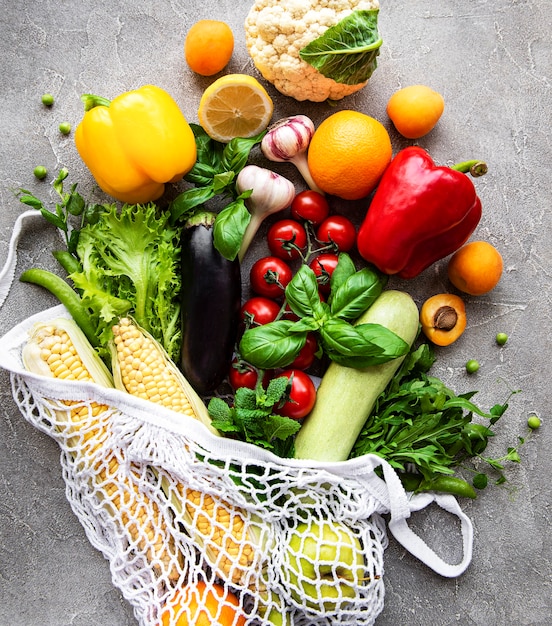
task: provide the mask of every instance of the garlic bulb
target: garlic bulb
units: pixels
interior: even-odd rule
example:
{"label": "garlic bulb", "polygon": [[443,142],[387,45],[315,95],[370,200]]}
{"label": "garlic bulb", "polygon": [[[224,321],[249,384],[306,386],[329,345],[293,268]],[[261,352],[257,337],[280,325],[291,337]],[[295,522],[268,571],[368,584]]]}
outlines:
{"label": "garlic bulb", "polygon": [[241,262],[258,229],[265,218],[290,206],[296,194],[294,184],[286,178],[270,170],[254,165],[247,165],[240,172],[236,181],[237,191],[241,194],[248,190],[252,191],[251,195],[244,201],[251,215],[251,219],[244,234],[238,257]]}
{"label": "garlic bulb", "polygon": [[296,115],[279,120],[269,128],[261,143],[261,150],[266,158],[275,162],[290,162],[295,165],[307,184],[311,189],[323,194],[312,178],[307,164],[307,150],[315,130],[314,124],[310,118],[304,115]]}

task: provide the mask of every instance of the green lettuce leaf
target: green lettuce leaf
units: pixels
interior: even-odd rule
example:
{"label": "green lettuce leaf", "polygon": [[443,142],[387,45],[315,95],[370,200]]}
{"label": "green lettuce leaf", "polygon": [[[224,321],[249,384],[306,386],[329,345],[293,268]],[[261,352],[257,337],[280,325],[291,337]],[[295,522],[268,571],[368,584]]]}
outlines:
{"label": "green lettuce leaf", "polygon": [[368,81],[377,66],[377,59],[383,42],[378,31],[378,10],[359,10],[354,12],[334,26],[329,28],[324,34],[311,42],[299,52],[301,59],[308,63],[326,77],[343,84],[354,85]]}
{"label": "green lettuce leaf", "polygon": [[181,286],[180,265],[180,228],[169,225],[169,213],[160,211],[154,203],[146,205],[124,205],[119,211],[115,205],[104,205],[94,223],[90,223],[81,229],[77,247],[77,252],[83,271],[73,273],[70,277],[77,289],[81,290],[83,303],[89,308],[98,328],[98,334],[104,346],[107,342],[111,325],[119,315],[129,312],[139,324],[162,344],[173,359],[179,358],[181,340],[179,295]]}

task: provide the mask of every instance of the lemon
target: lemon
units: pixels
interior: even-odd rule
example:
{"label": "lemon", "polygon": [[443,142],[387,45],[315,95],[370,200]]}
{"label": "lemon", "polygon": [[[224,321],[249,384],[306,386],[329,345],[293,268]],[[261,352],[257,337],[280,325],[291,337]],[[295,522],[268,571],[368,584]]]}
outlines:
{"label": "lemon", "polygon": [[198,117],[199,123],[207,134],[213,139],[222,142],[227,142],[236,137],[252,137],[266,129],[272,117],[273,111],[273,102],[266,90],[254,77],[243,74],[230,74],[222,77],[213,82],[204,92],[201,98],[198,111]]}

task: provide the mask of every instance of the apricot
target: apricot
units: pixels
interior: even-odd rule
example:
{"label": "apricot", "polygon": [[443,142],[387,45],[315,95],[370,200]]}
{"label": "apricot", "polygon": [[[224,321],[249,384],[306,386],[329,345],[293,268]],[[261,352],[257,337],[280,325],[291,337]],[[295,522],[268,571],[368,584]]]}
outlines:
{"label": "apricot", "polygon": [[417,139],[427,134],[434,128],[444,111],[445,104],[443,96],[426,85],[411,85],[396,91],[390,98],[387,105],[387,113],[399,133],[408,139]]}
{"label": "apricot", "polygon": [[453,254],[448,263],[447,271],[450,282],[460,291],[474,296],[483,295],[494,289],[501,279],[503,268],[503,260],[499,251],[491,243],[484,241],[475,241],[464,245]]}
{"label": "apricot", "polygon": [[428,339],[438,346],[448,346],[459,338],[465,330],[467,321],[465,307],[464,303],[461,297],[453,294],[444,293],[442,294],[437,294],[427,299],[423,304],[420,311],[420,321],[422,330]]}

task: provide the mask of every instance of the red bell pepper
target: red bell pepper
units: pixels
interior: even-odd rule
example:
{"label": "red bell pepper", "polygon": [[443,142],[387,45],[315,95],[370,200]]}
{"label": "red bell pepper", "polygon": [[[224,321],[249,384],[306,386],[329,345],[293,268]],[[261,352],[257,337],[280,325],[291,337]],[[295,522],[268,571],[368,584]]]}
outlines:
{"label": "red bell pepper", "polygon": [[477,161],[469,161],[452,167],[436,166],[428,153],[420,147],[410,146],[398,152],[383,175],[359,231],[357,240],[358,250],[362,257],[386,274],[399,276],[408,279],[415,277],[432,264],[452,253],[466,242],[480,221],[482,213],[481,203],[471,179],[463,172],[469,172],[476,177],[487,172],[485,164]]}

